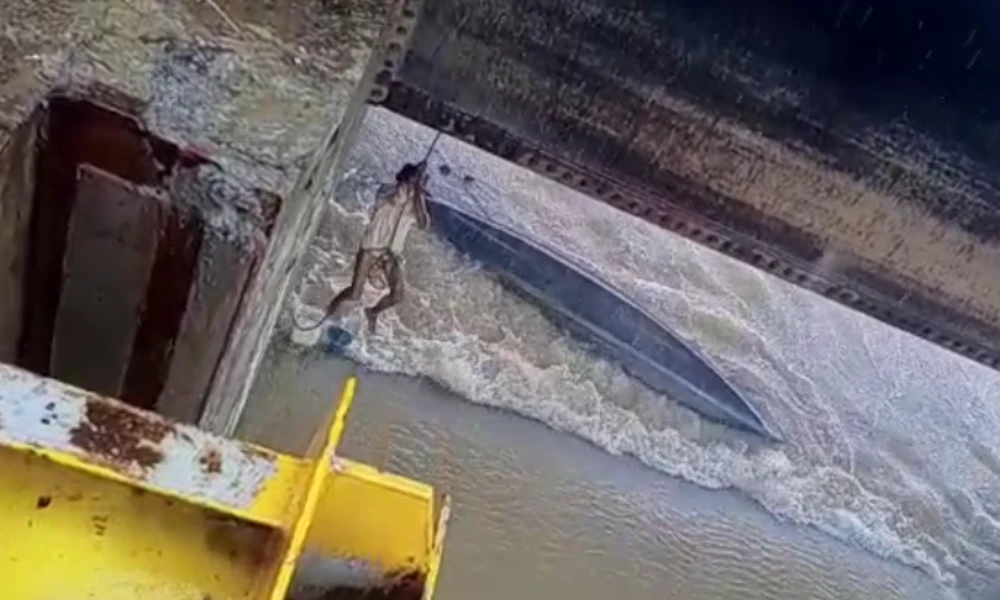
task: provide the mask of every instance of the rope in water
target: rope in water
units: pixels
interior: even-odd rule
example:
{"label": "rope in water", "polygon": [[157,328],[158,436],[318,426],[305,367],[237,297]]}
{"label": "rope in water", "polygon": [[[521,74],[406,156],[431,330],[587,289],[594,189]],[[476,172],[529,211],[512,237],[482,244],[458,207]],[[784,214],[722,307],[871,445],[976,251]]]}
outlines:
{"label": "rope in water", "polygon": [[428,160],[436,145],[442,134],[442,131],[436,131],[436,134],[431,143],[424,157],[420,162],[425,164]]}
{"label": "rope in water", "polygon": [[304,326],[298,321],[298,315],[293,311],[292,315],[293,325],[299,332],[311,332],[321,327],[330,315],[324,314],[314,325]]}

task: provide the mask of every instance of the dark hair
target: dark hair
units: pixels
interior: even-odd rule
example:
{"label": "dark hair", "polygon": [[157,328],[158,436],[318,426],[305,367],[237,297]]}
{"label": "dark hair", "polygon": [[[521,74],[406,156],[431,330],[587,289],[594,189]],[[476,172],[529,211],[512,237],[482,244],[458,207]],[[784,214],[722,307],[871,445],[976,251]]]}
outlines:
{"label": "dark hair", "polygon": [[412,181],[418,181],[419,176],[423,173],[425,167],[424,163],[415,164],[411,163],[406,163],[396,175],[396,179],[397,183],[404,183]]}

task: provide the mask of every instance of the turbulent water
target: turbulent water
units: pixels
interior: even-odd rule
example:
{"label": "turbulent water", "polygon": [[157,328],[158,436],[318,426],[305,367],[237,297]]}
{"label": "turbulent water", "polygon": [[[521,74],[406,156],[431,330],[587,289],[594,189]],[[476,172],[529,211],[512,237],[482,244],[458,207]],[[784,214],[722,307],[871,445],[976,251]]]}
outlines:
{"label": "turbulent water", "polygon": [[[378,370],[425,376],[473,402],[509,409],[585,439],[613,453],[630,455],[658,470],[710,488],[733,488],[752,498],[779,519],[809,525],[871,553],[915,567],[935,579],[948,592],[969,599],[1000,574],[1000,374],[726,258],[457,142],[443,137],[432,156],[432,194],[505,225],[563,253],[611,283],[701,351],[787,441],[784,445],[769,445],[708,422],[662,395],[656,394],[551,325],[537,309],[519,299],[431,234],[413,233],[407,245],[406,303],[383,318],[375,338],[361,337],[352,347],[354,358]],[[330,288],[345,285],[375,185],[389,179],[402,162],[421,159],[433,132],[388,113],[371,111],[328,216],[306,261],[305,279],[293,302],[319,307],[329,300]],[[355,328],[360,318],[356,310],[348,320]]]}

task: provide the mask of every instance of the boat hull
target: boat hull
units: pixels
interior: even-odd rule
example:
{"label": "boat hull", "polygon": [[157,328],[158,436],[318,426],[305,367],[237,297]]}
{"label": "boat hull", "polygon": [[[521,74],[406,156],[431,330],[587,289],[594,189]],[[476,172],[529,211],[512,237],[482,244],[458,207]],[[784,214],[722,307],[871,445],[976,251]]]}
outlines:
{"label": "boat hull", "polygon": [[745,400],[696,352],[647,313],[610,286],[553,253],[496,224],[487,222],[444,203],[431,201],[429,207],[434,230],[458,250],[490,271],[507,287],[538,306],[546,316],[577,338],[591,345],[597,353],[617,362],[631,375],[656,390],[712,420],[772,439],[776,439],[752,406]]}

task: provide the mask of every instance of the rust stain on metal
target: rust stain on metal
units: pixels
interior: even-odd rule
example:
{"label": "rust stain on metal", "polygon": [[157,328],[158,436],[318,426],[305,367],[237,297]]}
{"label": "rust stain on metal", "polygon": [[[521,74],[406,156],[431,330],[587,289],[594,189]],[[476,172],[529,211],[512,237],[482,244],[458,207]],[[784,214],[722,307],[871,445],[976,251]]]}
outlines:
{"label": "rust stain on metal", "polygon": [[[322,600],[418,600],[422,598],[425,582],[423,573],[416,571],[406,571],[388,575],[381,584],[364,588],[343,586],[334,586],[321,590],[309,590],[309,596]],[[288,600],[300,600],[295,596],[290,596]]]}
{"label": "rust stain on metal", "polygon": [[213,447],[207,449],[204,453],[200,455],[199,460],[203,473],[210,475],[221,473],[222,469],[222,457],[218,449]]}
{"label": "rust stain on metal", "polygon": [[71,433],[70,443],[99,460],[118,466],[129,467],[136,464],[143,469],[148,469],[163,461],[163,452],[158,446],[168,433],[172,432],[173,426],[157,419],[134,412],[124,407],[115,405],[107,401],[91,398],[86,403],[85,418]]}
{"label": "rust stain on metal", "polygon": [[106,532],[109,520],[110,520],[108,515],[94,515],[90,518],[93,525],[97,536],[103,536]]}
{"label": "rust stain on metal", "polygon": [[276,459],[276,455],[273,453],[251,445],[245,444],[241,446],[241,451],[246,458],[252,461],[260,460],[264,460],[272,464]]}

